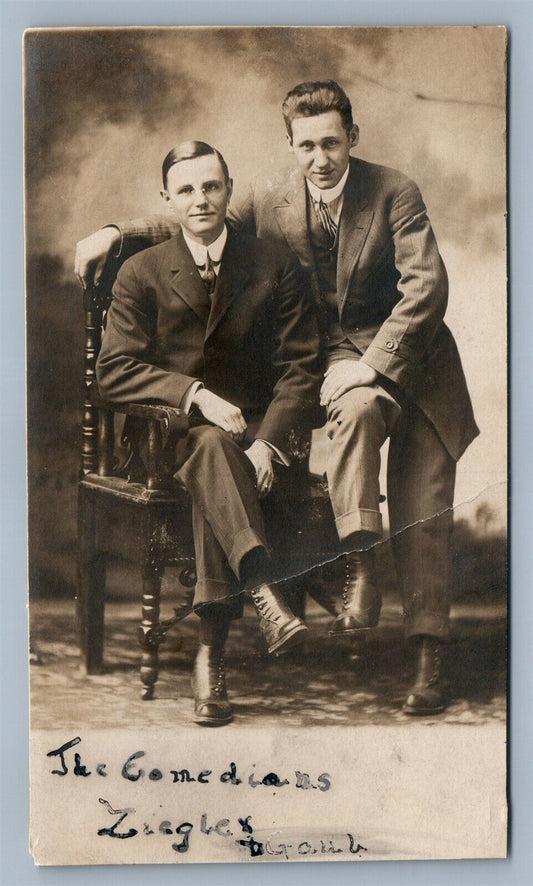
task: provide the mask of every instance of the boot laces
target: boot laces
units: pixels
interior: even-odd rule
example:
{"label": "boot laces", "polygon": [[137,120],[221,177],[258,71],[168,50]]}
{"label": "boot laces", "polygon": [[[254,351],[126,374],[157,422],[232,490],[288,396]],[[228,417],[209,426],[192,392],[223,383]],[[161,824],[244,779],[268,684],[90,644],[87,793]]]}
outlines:
{"label": "boot laces", "polygon": [[223,657],[220,657],[216,665],[214,665],[209,669],[210,683],[210,689],[213,695],[220,696],[224,693],[225,687],[225,669]]}
{"label": "boot laces", "polygon": [[429,687],[436,684],[438,682],[440,675],[440,654],[439,647],[437,643],[431,643],[431,651],[432,663],[433,667],[431,672],[425,685]]}
{"label": "boot laces", "polygon": [[225,682],[225,677],[224,662],[221,660],[218,665],[215,678],[215,682],[213,686],[213,693],[218,696],[222,695],[224,690]]}
{"label": "boot laces", "polygon": [[342,595],[343,599],[343,605],[345,609],[349,608],[351,598],[351,594],[350,589],[352,583],[356,578],[352,570],[350,561],[347,557],[345,565],[345,578]]}
{"label": "boot laces", "polygon": [[252,595],[256,606],[262,618],[263,618],[276,624],[279,620],[279,614],[276,614],[268,600],[263,596],[256,592],[253,592]]}
{"label": "boot laces", "polygon": [[212,650],[210,659],[207,664],[207,682],[209,695],[219,697],[224,695],[225,689],[225,670],[224,653]]}

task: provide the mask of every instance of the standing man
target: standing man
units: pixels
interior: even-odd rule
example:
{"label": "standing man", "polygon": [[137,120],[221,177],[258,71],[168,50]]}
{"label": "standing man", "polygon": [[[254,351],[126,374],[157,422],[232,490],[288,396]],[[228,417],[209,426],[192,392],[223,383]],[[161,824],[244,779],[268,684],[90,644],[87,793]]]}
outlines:
{"label": "standing man", "polygon": [[312,427],[322,374],[315,310],[303,286],[299,263],[283,245],[268,244],[226,227],[225,217],[233,186],[222,154],[203,142],[189,141],[174,148],[163,161],[163,198],[180,226],[175,236],[128,259],[118,274],[97,364],[97,378],[102,397],[112,402],[160,402],[189,411],[191,424],[183,452],[178,453],[176,471],[193,499],[193,528],[197,574],[194,605],[200,618],[200,644],[193,675],[196,723],[219,726],[233,719],[223,673],[224,646],[231,618],[241,613],[241,590],[250,592],[270,652],[280,652],[301,641],[307,628],[289,609],[279,591],[270,584],[270,560],[259,499],[272,491],[274,458],[289,464],[291,438]]}
{"label": "standing man", "polygon": [[[443,321],[448,297],[447,276],[418,187],[400,172],[350,157],[359,137],[348,96],[335,81],[301,83],[289,92],[282,104],[288,143],[298,168],[274,186],[254,187],[235,217],[261,237],[288,244],[306,273],[319,311],[319,327],[327,353],[327,369],[319,397],[327,410],[327,475],[339,538],[347,554],[343,609],[331,626],[334,635],[354,634],[377,626],[382,599],[376,584],[373,547],[382,537],[379,497],[380,448],[390,438],[387,488],[391,535],[404,606],[405,633],[418,646],[417,675],[403,707],[407,714],[432,714],[444,710],[445,702],[440,679],[440,644],[447,636],[449,625],[449,561],[456,462],[478,433],[455,341]],[[103,229],[79,244],[75,271],[83,279],[100,273],[109,248],[140,249],[169,235],[168,225],[160,217]]]}

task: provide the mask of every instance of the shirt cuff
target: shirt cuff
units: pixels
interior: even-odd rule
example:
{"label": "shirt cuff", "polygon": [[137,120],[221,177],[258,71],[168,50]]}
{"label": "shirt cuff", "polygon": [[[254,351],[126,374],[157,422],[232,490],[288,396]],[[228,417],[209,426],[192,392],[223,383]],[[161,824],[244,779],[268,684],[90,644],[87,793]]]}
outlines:
{"label": "shirt cuff", "polygon": [[290,461],[287,455],[280,450],[273,444],[261,438],[257,438],[270,447],[274,451],[275,457],[275,461],[286,466],[290,466]]}
{"label": "shirt cuff", "polygon": [[192,406],[192,401],[195,395],[198,390],[204,387],[202,381],[194,381],[191,385],[187,390],[182,400],[181,407],[179,407],[188,415]]}

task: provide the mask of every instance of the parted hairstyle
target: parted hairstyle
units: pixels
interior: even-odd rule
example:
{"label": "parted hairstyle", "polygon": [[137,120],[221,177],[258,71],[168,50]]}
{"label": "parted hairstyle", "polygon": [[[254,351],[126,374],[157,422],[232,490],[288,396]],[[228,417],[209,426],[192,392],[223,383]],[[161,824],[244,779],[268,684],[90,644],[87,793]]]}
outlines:
{"label": "parted hairstyle", "polygon": [[179,144],[170,151],[166,156],[162,165],[162,171],[163,185],[165,189],[167,188],[168,174],[170,168],[177,163],[207,155],[215,155],[219,161],[222,168],[226,183],[228,182],[230,177],[228,167],[221,153],[215,148],[204,142],[196,140],[190,140]]}
{"label": "parted hairstyle", "polygon": [[282,105],[282,111],[288,135],[292,139],[292,121],[297,118],[315,116],[332,111],[338,111],[341,116],[343,126],[349,133],[353,126],[353,119],[351,103],[345,92],[336,81],[328,80],[326,81],[307,81],[296,86],[286,96]]}

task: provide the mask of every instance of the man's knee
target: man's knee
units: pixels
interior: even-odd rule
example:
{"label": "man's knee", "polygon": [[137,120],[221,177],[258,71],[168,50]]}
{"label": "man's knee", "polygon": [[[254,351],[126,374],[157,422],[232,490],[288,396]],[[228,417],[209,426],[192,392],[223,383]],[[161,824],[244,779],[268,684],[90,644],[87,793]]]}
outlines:
{"label": "man's knee", "polygon": [[235,445],[229,435],[219,427],[210,425],[201,425],[190,429],[185,439],[178,444],[177,455],[177,464],[184,468],[192,461],[197,464],[199,460],[211,464],[219,458],[222,454],[227,452],[227,447]]}
{"label": "man's knee", "polygon": [[186,450],[188,456],[201,453],[207,455],[212,453],[229,452],[240,448],[227,432],[217,426],[211,425],[202,425],[190,429],[186,439]]}
{"label": "man's knee", "polygon": [[209,448],[214,447],[218,447],[226,441],[231,439],[227,433],[217,426],[211,425],[201,425],[191,428],[188,433],[187,438],[193,448],[204,447]]}
{"label": "man's knee", "polygon": [[388,425],[397,418],[401,410],[399,405],[387,393],[377,386],[370,387],[362,386],[351,389],[331,404],[328,411],[328,435],[331,439],[335,434],[337,429],[345,431],[371,425]]}

